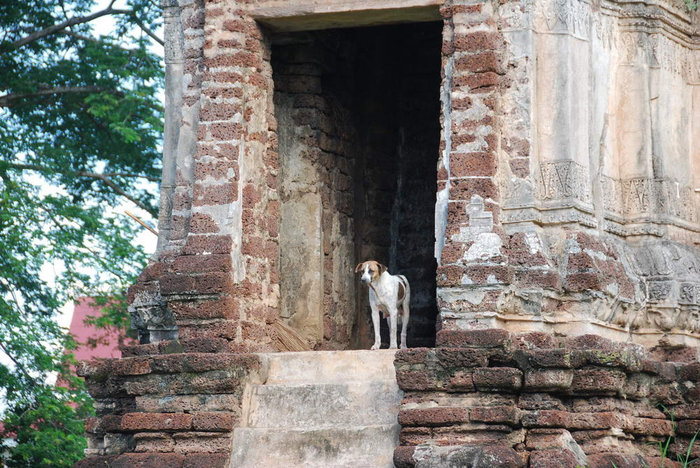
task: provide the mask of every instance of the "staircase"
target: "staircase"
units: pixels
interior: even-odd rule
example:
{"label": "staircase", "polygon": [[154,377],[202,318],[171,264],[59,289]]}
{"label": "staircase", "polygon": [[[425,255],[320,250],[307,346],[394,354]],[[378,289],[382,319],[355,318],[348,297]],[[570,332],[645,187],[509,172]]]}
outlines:
{"label": "staircase", "polygon": [[398,444],[399,427],[397,417],[401,395],[396,383],[393,361],[394,351],[384,350],[364,351],[324,351],[266,354],[267,378],[264,384],[255,385],[248,389],[245,396],[241,426],[234,430],[232,468],[247,468],[302,467],[306,468],[353,467],[392,467],[393,450]]}

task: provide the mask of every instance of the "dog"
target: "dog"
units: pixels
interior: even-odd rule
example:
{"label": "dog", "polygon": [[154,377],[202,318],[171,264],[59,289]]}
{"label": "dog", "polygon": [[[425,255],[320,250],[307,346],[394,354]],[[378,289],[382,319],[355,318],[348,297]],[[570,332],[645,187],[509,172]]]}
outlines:
{"label": "dog", "polygon": [[374,260],[370,260],[357,264],[355,273],[362,272],[361,281],[369,286],[369,300],[371,309],[375,340],[371,349],[375,350],[380,348],[381,343],[379,323],[381,310],[384,318],[388,318],[390,331],[390,349],[397,349],[397,322],[399,318],[398,308],[402,310],[400,318],[402,322],[401,335],[401,349],[406,348],[406,341],[407,329],[410,313],[409,307],[410,297],[410,287],[405,275],[389,275],[387,267]]}

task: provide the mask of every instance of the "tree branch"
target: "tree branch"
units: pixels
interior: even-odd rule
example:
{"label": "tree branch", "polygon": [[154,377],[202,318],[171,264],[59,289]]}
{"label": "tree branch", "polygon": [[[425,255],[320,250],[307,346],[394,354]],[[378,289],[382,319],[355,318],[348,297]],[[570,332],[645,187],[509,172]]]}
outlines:
{"label": "tree branch", "polygon": [[[119,173],[102,174],[98,173],[83,171],[71,171],[70,174],[82,177],[90,178],[99,180],[116,192],[116,193],[132,202],[140,208],[149,213],[153,214],[147,206],[126,192],[110,179],[110,176],[115,176],[119,175],[124,176],[129,176],[145,178],[152,181],[153,179],[146,176],[140,176],[135,174]],[[7,163],[7,166],[12,168],[26,170],[33,170],[41,172],[58,172],[51,168],[31,164]],[[69,172],[61,172],[65,174]]]}
{"label": "tree branch", "polygon": [[101,86],[57,86],[59,87],[48,88],[26,93],[10,93],[0,96],[0,107],[11,107],[13,101],[34,97],[59,94],[74,94],[89,93],[109,91],[115,91],[110,88]]}
{"label": "tree branch", "polygon": [[145,33],[162,46],[164,46],[164,41],[149,28],[139,19],[134,15],[133,18],[135,22]]}
{"label": "tree branch", "polygon": [[38,31],[28,35],[10,44],[9,48],[12,50],[17,49],[25,45],[47,36],[55,33],[72,26],[89,22],[100,17],[115,14],[132,14],[133,10],[112,9],[113,0],[108,7],[87,16],[75,17],[69,19]]}

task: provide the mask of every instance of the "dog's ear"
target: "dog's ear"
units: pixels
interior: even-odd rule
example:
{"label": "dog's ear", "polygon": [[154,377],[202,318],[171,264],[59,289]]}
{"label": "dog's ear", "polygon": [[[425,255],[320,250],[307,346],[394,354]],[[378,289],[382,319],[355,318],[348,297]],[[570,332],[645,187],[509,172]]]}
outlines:
{"label": "dog's ear", "polygon": [[363,268],[364,262],[361,262],[360,264],[359,262],[355,269],[355,273],[359,272]]}
{"label": "dog's ear", "polygon": [[387,271],[389,269],[386,266],[380,263],[378,265],[379,271],[379,275],[380,275]]}

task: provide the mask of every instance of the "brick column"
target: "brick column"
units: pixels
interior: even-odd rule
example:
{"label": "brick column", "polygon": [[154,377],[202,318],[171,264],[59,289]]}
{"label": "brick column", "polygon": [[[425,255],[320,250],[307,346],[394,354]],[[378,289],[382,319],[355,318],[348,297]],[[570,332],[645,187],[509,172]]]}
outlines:
{"label": "brick column", "polygon": [[[185,350],[213,352],[273,350],[267,326],[277,317],[279,294],[277,271],[278,246],[277,155],[276,125],[272,110],[272,80],[268,46],[256,22],[241,11],[237,3],[212,0],[192,5],[193,11],[182,10],[185,32],[185,86],[183,119],[178,148],[177,186],[173,195],[170,239],[153,264],[149,266],[130,292],[135,317],[142,322],[142,342],[151,342],[173,337],[152,332],[155,322],[167,323],[170,329],[177,328],[179,343]],[[160,345],[148,348],[155,351]]]}

